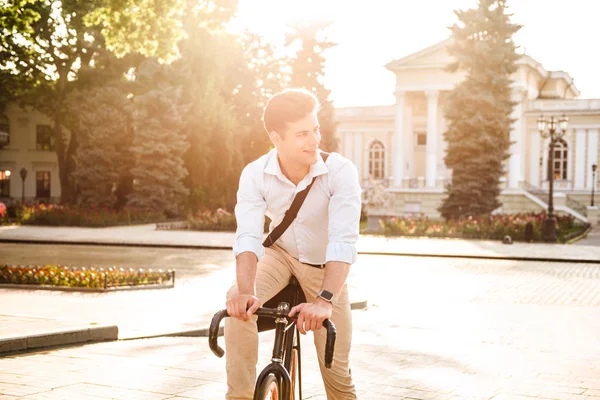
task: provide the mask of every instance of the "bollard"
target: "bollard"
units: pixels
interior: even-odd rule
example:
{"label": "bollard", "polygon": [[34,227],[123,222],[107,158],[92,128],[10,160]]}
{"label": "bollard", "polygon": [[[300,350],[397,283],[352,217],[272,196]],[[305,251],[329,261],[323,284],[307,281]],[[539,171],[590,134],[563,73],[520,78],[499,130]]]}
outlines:
{"label": "bollard", "polygon": [[531,221],[526,224],[524,234],[524,240],[527,242],[532,242],[533,240],[533,224]]}

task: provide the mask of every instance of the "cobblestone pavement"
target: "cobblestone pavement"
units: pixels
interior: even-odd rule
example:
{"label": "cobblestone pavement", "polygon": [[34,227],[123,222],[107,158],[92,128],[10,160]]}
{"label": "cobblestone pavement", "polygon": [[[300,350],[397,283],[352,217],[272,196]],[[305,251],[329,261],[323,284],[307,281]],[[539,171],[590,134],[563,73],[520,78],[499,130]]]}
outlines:
{"label": "cobblestone pavement", "polygon": [[[566,400],[600,400],[600,270],[598,266],[579,264],[547,264],[531,262],[368,256],[362,256],[354,271],[370,301],[369,310],[353,312],[354,332],[352,367],[360,399],[417,399],[428,400],[463,399],[524,400],[543,399]],[[206,338],[158,338],[96,344],[0,358],[0,399],[223,399],[225,387],[224,360],[217,358],[209,351]],[[303,383],[305,399],[325,399],[310,335],[303,340]],[[272,333],[261,334],[260,368],[270,359]]]}

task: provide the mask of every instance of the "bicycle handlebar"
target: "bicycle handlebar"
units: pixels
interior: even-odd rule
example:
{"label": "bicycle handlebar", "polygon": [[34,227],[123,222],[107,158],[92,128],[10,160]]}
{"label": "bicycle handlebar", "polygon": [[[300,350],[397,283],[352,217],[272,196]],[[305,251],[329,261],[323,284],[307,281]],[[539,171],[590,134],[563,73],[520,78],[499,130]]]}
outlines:
{"label": "bicycle handlebar", "polygon": [[[229,316],[226,310],[221,310],[214,315],[211,322],[209,330],[209,344],[210,348],[215,355],[220,358],[224,355],[224,351],[218,344],[218,337],[219,327],[222,319]],[[327,335],[325,349],[325,365],[327,368],[331,368],[336,337],[336,328],[333,322],[327,319],[323,321],[323,325],[327,330]],[[289,317],[287,315],[290,311],[279,311],[273,308],[258,308],[254,315],[265,317],[278,318],[282,317],[294,320],[297,319],[297,316]]]}

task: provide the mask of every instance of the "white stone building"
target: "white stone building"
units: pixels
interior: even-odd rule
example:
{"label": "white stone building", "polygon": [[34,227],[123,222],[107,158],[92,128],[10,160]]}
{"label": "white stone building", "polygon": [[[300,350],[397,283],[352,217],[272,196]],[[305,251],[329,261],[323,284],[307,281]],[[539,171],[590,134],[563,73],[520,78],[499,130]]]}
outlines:
{"label": "white stone building", "polygon": [[[28,201],[57,202],[60,198],[60,183],[57,157],[54,147],[54,139],[51,132],[52,122],[50,118],[36,111],[22,109],[14,105],[9,105],[4,114],[0,116],[0,130],[4,131],[9,133],[9,144],[0,150],[0,201],[20,200],[23,198]],[[21,177],[21,170],[28,172],[24,181]]]}
{"label": "white stone building", "polygon": [[[446,126],[444,108],[449,91],[466,76],[463,72],[449,73],[444,69],[452,60],[447,51],[449,39],[428,48],[389,63],[385,66],[396,74],[396,105],[387,106],[337,108],[336,113],[339,120],[340,152],[355,163],[365,184],[370,176],[383,180],[394,197],[392,209],[386,212],[396,215],[423,213],[431,217],[439,217],[437,210],[444,197],[444,188],[451,176],[443,161],[447,145],[443,137]],[[518,69],[513,76],[513,98],[517,103],[513,115],[515,121],[511,133],[510,159],[506,163],[507,173],[502,182],[502,211],[509,213],[524,211],[540,211],[547,208],[548,168],[548,140],[542,138],[537,128],[537,120],[540,115],[558,117],[564,114],[569,118],[568,131],[555,150],[555,209],[570,213],[585,221],[593,184],[598,188],[598,173],[594,183],[592,177],[592,165],[598,164],[600,149],[600,99],[578,99],[579,92],[568,73],[561,71],[548,71],[540,63],[529,56],[523,55],[518,62]]]}

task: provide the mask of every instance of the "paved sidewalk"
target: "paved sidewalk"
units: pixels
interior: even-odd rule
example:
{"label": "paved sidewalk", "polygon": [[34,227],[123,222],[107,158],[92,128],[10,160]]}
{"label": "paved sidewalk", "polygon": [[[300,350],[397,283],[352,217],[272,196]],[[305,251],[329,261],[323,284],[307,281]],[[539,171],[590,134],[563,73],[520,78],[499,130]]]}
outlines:
{"label": "paved sidewalk", "polygon": [[[394,238],[372,235],[361,235],[357,247],[360,254],[384,254],[395,255],[457,257],[555,261],[560,260],[567,261],[600,263],[600,244],[591,239],[586,245],[566,244],[515,243],[507,246],[498,241],[486,241],[451,239],[409,238]],[[91,228],[16,226],[0,227],[0,242],[59,243],[97,244],[179,247],[184,248],[231,249],[234,239],[234,232],[205,232],[181,230],[156,230],[154,224],[132,226],[103,228]]]}
{"label": "paved sidewalk", "polygon": [[[364,272],[360,283],[370,295],[370,309],[353,313],[352,369],[360,400],[404,399],[409,400],[600,400],[600,281],[597,266],[580,264],[427,258],[366,256],[362,258],[377,261],[377,274]],[[71,399],[84,400],[113,399],[136,400],[223,400],[226,388],[225,359],[216,357],[210,352],[206,338],[156,338],[79,346],[0,358],[0,399],[47,400]],[[309,335],[302,338],[303,399],[326,400],[311,339]],[[270,360],[273,341],[271,333],[260,334],[259,369]],[[382,274],[389,279],[378,279]]]}
{"label": "paved sidewalk", "polygon": [[591,246],[600,246],[600,226],[596,225],[588,234],[585,238],[575,243],[578,245]]}

